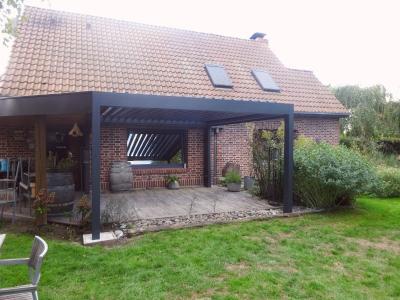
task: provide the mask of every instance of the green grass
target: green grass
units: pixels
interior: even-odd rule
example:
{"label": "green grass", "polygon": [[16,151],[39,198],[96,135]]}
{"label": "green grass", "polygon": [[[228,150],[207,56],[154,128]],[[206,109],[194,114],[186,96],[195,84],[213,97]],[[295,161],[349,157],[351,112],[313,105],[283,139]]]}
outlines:
{"label": "green grass", "polygon": [[[355,209],[331,213],[310,215],[302,217],[226,225],[210,226],[198,229],[189,229],[146,234],[125,245],[112,248],[93,247],[89,248],[66,242],[48,240],[50,249],[45,261],[40,286],[40,299],[275,299],[295,298],[342,299],[392,299],[400,297],[400,198],[384,200],[380,199],[360,198]],[[32,236],[9,234],[0,253],[1,258],[28,256]],[[19,267],[0,267],[0,286],[5,287],[24,282],[26,271]]]}

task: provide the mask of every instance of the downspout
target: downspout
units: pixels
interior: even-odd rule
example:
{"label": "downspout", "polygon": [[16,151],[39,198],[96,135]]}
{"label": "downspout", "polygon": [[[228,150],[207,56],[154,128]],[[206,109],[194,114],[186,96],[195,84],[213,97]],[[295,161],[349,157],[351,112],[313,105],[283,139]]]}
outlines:
{"label": "downspout", "polygon": [[217,182],[217,130],[215,127],[213,131],[214,135],[214,169],[213,184],[216,184]]}
{"label": "downspout", "polygon": [[213,183],[216,184],[217,184],[217,177],[218,173],[217,166],[218,161],[217,152],[217,146],[218,138],[217,140],[218,133],[220,133],[223,129],[223,127],[213,127],[214,141],[214,163],[213,161],[214,167],[214,178]]}

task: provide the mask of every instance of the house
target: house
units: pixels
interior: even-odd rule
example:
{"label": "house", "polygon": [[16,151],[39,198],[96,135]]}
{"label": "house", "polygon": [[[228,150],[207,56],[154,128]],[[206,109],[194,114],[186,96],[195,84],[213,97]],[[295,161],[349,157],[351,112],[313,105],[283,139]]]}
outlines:
{"label": "house", "polygon": [[[291,210],[292,137],[294,128],[298,133],[334,144],[339,142],[339,119],[348,115],[347,111],[325,86],[310,71],[291,69],[284,66],[271,50],[263,34],[257,32],[248,40],[98,17],[31,7],[26,7],[23,18],[20,22],[8,67],[1,82],[0,93],[4,98],[0,101],[0,157],[35,157],[36,181],[37,187],[46,187],[46,157],[50,148],[57,152],[57,142],[69,151],[82,167],[74,176],[77,189],[92,189],[92,200],[94,204],[100,196],[100,190],[108,190],[110,186],[110,168],[113,161],[132,161],[133,188],[164,187],[166,174],[178,174],[182,185],[212,185],[228,161],[241,165],[242,176],[251,172],[251,156],[248,142],[250,121],[258,128],[276,128],[283,119],[286,125],[285,162],[285,208]],[[96,203],[93,208],[95,237],[98,233],[99,223],[99,209]],[[74,139],[68,134],[75,123],[84,136]]]}

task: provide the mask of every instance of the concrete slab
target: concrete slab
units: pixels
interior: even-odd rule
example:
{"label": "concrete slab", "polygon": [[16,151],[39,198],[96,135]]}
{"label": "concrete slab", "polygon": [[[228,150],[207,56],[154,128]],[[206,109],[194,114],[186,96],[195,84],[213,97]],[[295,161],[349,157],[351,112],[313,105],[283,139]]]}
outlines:
{"label": "concrete slab", "polygon": [[215,186],[211,188],[199,187],[189,187],[178,190],[159,189],[147,190],[136,190],[131,192],[121,193],[106,193],[101,195],[101,211],[114,211],[116,215],[130,221],[159,218],[182,216],[187,216],[201,214],[217,213],[263,209],[271,208],[267,201],[258,198],[245,191],[237,192],[229,192],[223,187]]}
{"label": "concrete slab", "polygon": [[92,238],[92,234],[83,234],[83,245],[86,246],[90,246],[98,244],[105,244],[112,243],[118,240],[117,239],[117,238],[113,232],[101,232],[100,235],[100,239],[96,240],[93,240]]}

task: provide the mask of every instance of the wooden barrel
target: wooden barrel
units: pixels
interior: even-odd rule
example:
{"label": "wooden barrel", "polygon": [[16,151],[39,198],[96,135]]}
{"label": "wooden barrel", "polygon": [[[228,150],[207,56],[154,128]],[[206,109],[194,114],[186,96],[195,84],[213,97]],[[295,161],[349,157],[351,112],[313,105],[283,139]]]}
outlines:
{"label": "wooden barrel", "polygon": [[75,191],[75,187],[74,180],[72,172],[47,172],[47,189],[49,193],[54,191],[55,195],[54,203],[49,204],[48,216],[62,216],[67,215],[72,213],[74,204]]}
{"label": "wooden barrel", "polygon": [[129,162],[125,161],[115,161],[117,162],[113,162],[111,167],[110,174],[110,189],[114,192],[129,191],[133,189],[133,175],[131,166]]}

